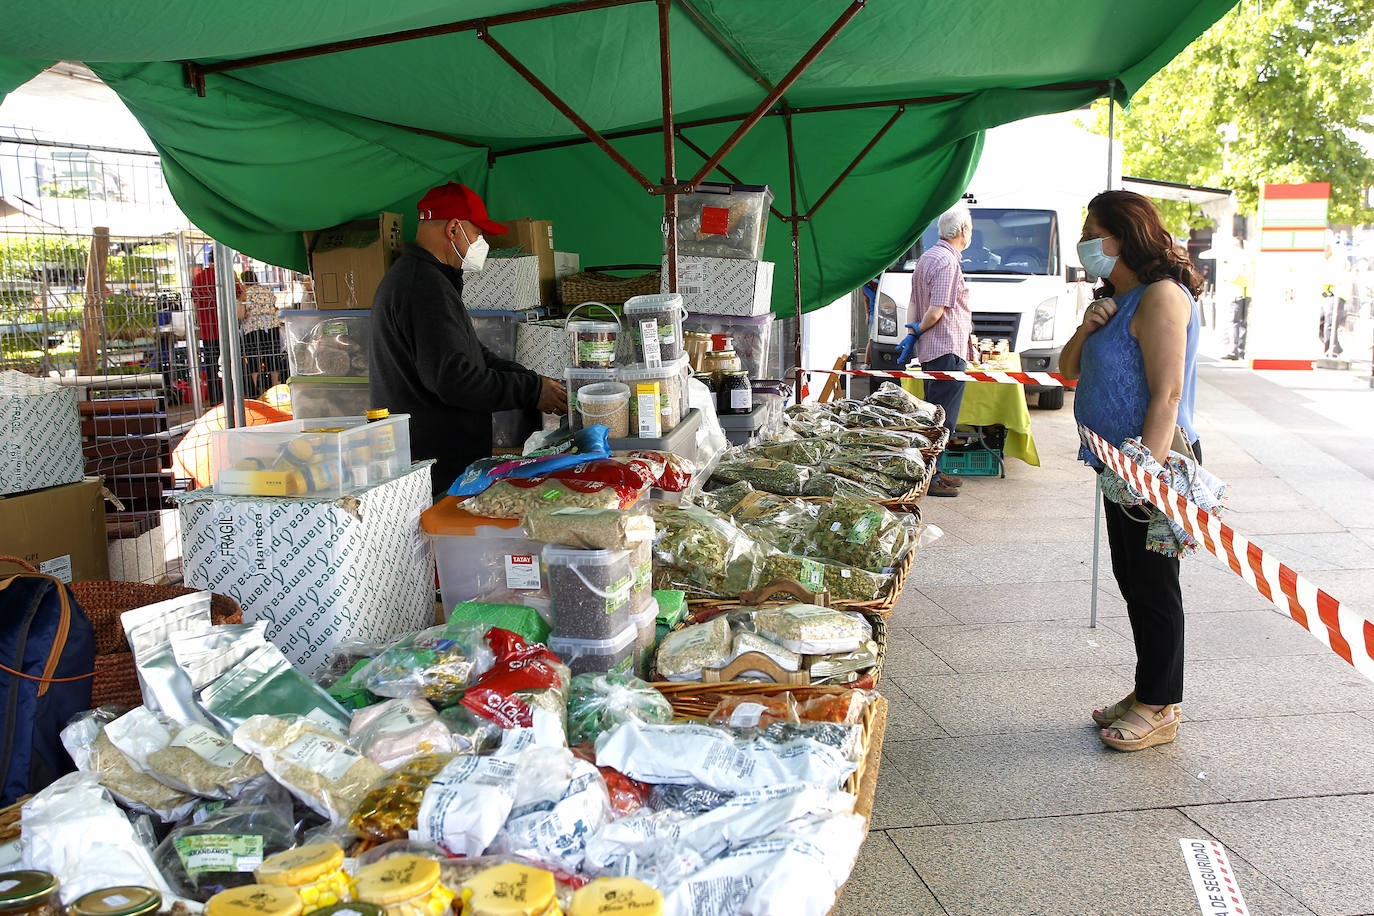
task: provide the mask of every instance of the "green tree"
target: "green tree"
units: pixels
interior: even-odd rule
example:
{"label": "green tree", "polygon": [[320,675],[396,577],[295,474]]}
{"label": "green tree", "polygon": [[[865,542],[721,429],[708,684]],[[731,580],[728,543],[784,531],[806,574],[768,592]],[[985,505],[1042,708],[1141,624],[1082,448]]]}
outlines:
{"label": "green tree", "polygon": [[[1374,216],[1365,201],[1366,188],[1374,184],[1374,161],[1366,146],[1374,132],[1374,0],[1244,0],[1142,87],[1127,110],[1116,113],[1126,175],[1235,189],[1241,213],[1255,213],[1261,183],[1327,181],[1332,184],[1331,222],[1368,223]],[[1175,230],[1205,222],[1197,211],[1182,204],[1163,208]],[[1106,101],[1097,104],[1097,129],[1106,132]]]}

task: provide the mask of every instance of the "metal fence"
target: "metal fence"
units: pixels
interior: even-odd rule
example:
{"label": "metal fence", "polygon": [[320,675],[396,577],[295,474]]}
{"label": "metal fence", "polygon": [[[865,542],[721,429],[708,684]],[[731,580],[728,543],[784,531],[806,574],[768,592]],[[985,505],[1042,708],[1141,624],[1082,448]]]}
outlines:
{"label": "metal fence", "polygon": [[[177,449],[198,419],[223,401],[220,339],[212,288],[204,271],[215,243],[188,223],[169,194],[156,155],[138,151],[61,144],[0,128],[0,368],[51,378],[78,390],[86,473],[101,476],[111,497],[106,506],[111,579],[150,582],[175,581],[179,578],[180,544],[177,513],[168,497],[204,473],[205,453]],[[250,269],[283,308],[298,304],[305,291],[298,275],[230,253],[236,274]],[[251,379],[253,396],[277,379],[258,371],[269,361],[254,353],[256,364],[235,371]]]}

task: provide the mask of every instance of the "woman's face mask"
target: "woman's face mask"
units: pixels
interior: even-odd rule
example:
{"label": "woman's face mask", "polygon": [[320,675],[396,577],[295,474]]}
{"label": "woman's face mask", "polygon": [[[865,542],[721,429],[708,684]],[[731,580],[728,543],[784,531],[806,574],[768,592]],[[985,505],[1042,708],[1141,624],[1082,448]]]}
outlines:
{"label": "woman's face mask", "polygon": [[1103,237],[1078,241],[1077,250],[1081,262],[1086,270],[1097,277],[1107,279],[1119,258],[1105,254],[1103,250]]}

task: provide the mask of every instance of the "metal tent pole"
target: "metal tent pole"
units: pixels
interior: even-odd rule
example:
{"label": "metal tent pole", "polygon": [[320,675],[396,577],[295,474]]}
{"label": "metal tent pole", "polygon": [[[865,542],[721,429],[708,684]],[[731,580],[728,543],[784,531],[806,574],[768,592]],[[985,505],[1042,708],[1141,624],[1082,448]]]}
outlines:
{"label": "metal tent pole", "polygon": [[1107,95],[1109,110],[1109,129],[1107,159],[1107,175],[1106,190],[1111,190],[1113,185],[1114,132],[1114,98],[1112,93],[1115,85],[1115,80],[1109,82]]}
{"label": "metal tent pole", "polygon": [[1098,615],[1098,594],[1101,520],[1104,509],[1101,499],[1102,495],[1101,480],[1100,475],[1094,474],[1095,484],[1094,527],[1090,607],[1090,628],[1096,628]]}
{"label": "metal tent pole", "polygon": [[246,426],[241,351],[237,305],[236,282],[233,266],[233,251],[220,242],[215,241],[216,278],[216,294],[220,331],[220,356],[222,364],[221,380],[225,396],[224,404],[226,429]]}
{"label": "metal tent pole", "polygon": [[797,373],[795,383],[796,399],[799,404],[803,399],[804,380],[802,371],[803,355],[804,323],[801,288],[799,242],[800,219],[798,215],[797,184],[795,151],[791,113],[784,102],[784,125],[786,133],[790,195],[790,216],[786,218],[790,226],[794,276],[794,313],[796,324],[794,336],[794,360]]}
{"label": "metal tent pole", "polygon": [[671,56],[669,22],[671,0],[658,0],[658,13],[664,156],[664,169],[663,182],[666,189],[664,196],[665,254],[667,277],[667,291],[678,292],[678,195],[674,189],[677,183],[675,155],[676,132],[674,122],[671,77]]}
{"label": "metal tent pole", "polygon": [[[204,413],[205,407],[200,382],[201,363],[199,350],[200,334],[196,304],[194,300],[192,282],[194,275],[194,263],[190,253],[190,241],[185,231],[178,231],[175,236],[177,249],[178,283],[180,288],[182,311],[186,327],[188,381],[194,415],[197,419]],[[175,339],[173,339],[173,363],[175,363]]]}

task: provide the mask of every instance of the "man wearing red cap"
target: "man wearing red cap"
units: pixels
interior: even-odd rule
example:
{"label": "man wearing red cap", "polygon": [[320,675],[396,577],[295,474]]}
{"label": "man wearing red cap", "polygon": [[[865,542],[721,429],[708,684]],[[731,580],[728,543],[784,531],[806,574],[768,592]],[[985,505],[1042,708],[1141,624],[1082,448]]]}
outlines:
{"label": "man wearing red cap", "polygon": [[441,495],[472,461],[492,454],[492,413],[514,408],[536,408],[543,412],[562,412],[568,408],[564,386],[514,362],[497,357],[481,344],[462,300],[463,271],[481,271],[489,247],[482,233],[505,234],[507,228],[490,220],[481,198],[467,186],[451,182],[428,192],[418,203],[419,226],[414,243],[408,244],[381,282],[374,296],[372,314],[370,394],[373,406],[411,415],[412,456],[436,459],[433,478],[435,497]]}

